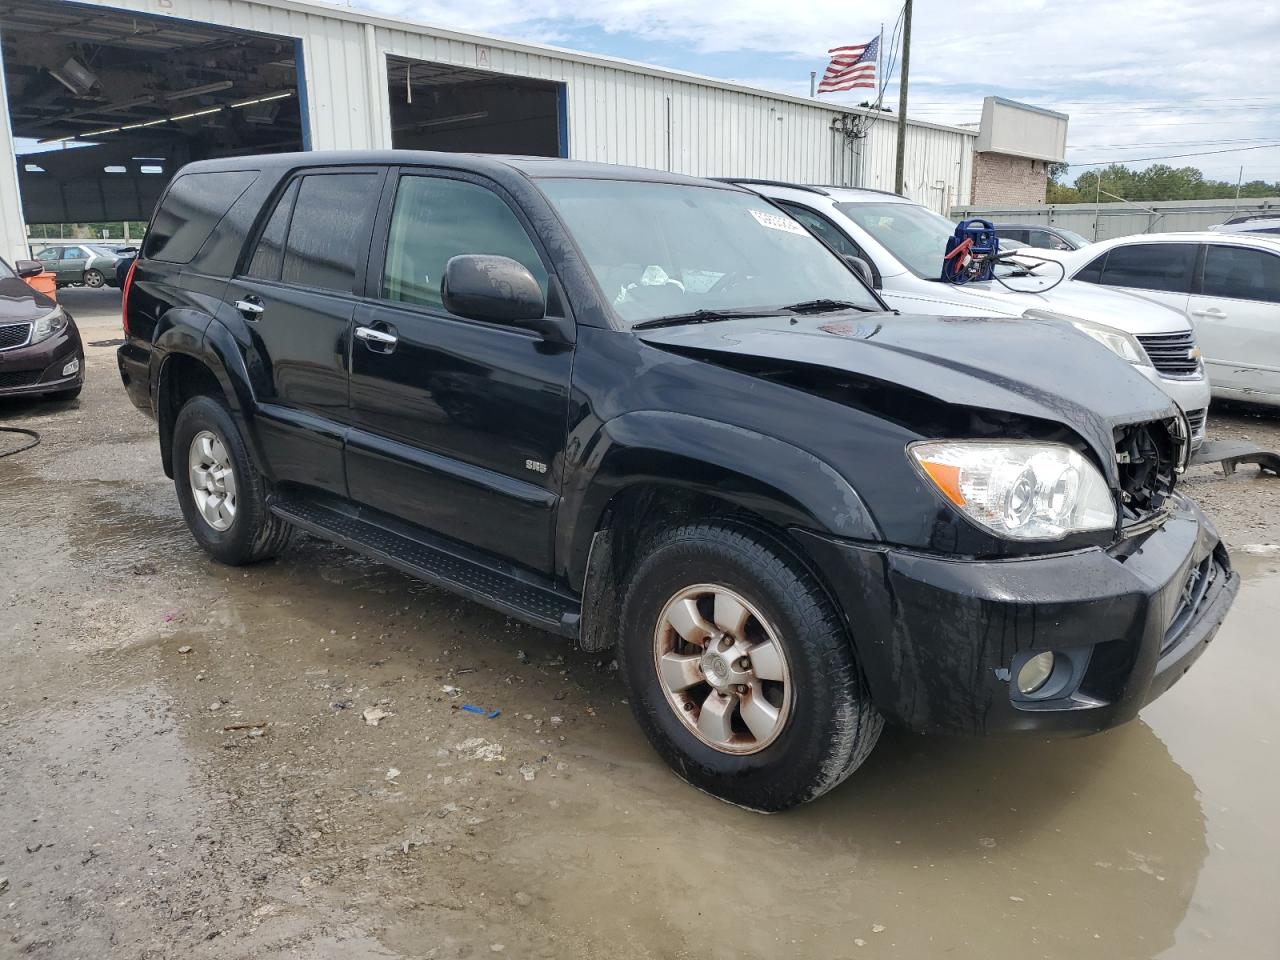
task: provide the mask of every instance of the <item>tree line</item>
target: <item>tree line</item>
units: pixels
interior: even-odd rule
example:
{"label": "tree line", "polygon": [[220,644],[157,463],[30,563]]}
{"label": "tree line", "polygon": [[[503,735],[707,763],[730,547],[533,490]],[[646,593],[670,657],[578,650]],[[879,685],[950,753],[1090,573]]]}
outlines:
{"label": "tree line", "polygon": [[1280,182],[1253,180],[1241,183],[1207,179],[1198,168],[1156,164],[1137,171],[1120,164],[1112,164],[1098,170],[1089,170],[1078,175],[1069,185],[1066,181],[1069,165],[1051,164],[1046,194],[1046,203],[1093,203],[1098,199],[1100,185],[1102,202],[1111,202],[1118,196],[1127,200],[1146,201],[1234,199],[1238,194],[1240,198],[1280,197]]}

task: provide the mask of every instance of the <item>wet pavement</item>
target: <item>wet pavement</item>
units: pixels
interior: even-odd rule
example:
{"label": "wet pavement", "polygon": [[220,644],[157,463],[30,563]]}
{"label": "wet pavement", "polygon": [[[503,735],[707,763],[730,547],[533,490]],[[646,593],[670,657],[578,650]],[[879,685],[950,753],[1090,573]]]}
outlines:
{"label": "wet pavement", "polygon": [[[6,403],[0,424],[32,426],[44,435],[40,447],[0,463],[0,810],[0,957],[183,958],[727,957],[1276,957],[1280,936],[1280,817],[1276,624],[1280,619],[1280,553],[1256,546],[1280,542],[1276,512],[1261,508],[1280,486],[1246,468],[1228,481],[1200,467],[1189,484],[1211,505],[1245,578],[1236,608],[1210,649],[1179,684],[1129,726],[1084,740],[959,741],[887,733],[867,765],[829,796],[791,813],[764,818],[714,801],[673,778],[641,738],[609,660],[572,651],[566,643],[315,540],[302,540],[278,561],[246,569],[218,567],[190,541],[159,463],[152,424],[126,403],[110,347],[89,348],[89,383],[78,404]],[[66,301],[85,320],[90,342],[119,336],[109,297],[72,290]],[[1210,430],[1280,437],[1279,421],[1236,414]],[[460,711],[464,702],[502,711],[493,719]]]}

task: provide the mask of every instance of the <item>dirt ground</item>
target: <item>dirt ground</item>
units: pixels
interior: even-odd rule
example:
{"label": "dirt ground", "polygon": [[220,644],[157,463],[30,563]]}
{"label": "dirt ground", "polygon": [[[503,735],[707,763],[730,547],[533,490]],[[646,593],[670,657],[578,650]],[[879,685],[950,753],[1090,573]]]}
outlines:
{"label": "dirt ground", "polygon": [[[888,732],[868,764],[833,794],[785,816],[761,817],[715,802],[670,775],[637,732],[610,662],[314,539],[302,540],[278,561],[241,571],[215,565],[190,540],[159,462],[153,424],[128,405],[114,368],[114,346],[88,346],[88,386],[77,404],[6,403],[0,422],[40,430],[40,447],[0,464],[0,957],[381,960],[493,956],[574,958],[1145,957],[1274,958],[1280,937],[1280,774],[1274,670],[1280,669],[1280,553],[1259,546],[1280,543],[1280,483],[1246,467],[1228,480],[1200,466],[1186,484],[1215,517],[1246,578],[1236,607],[1215,643],[1185,679],[1129,726],[1081,741],[948,741]],[[120,335],[112,294],[71,291],[65,298],[93,343]],[[1210,432],[1280,447],[1280,419],[1215,409]],[[458,710],[466,702],[502,712],[492,719]]]}

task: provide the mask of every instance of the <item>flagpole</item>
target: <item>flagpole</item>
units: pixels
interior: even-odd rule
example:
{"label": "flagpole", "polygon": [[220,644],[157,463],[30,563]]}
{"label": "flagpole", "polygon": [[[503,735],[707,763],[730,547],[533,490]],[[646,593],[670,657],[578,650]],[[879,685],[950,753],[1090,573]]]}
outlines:
{"label": "flagpole", "polygon": [[895,174],[895,192],[903,195],[904,181],[905,143],[906,139],[909,67],[912,12],[912,0],[905,0],[904,9],[902,64],[900,79],[900,87]]}
{"label": "flagpole", "polygon": [[884,23],[882,22],[880,26],[880,39],[877,48],[877,60],[876,81],[878,89],[876,97],[873,102],[874,106],[878,111],[881,101],[884,88],[883,59],[883,55],[884,47],[883,43],[884,33]]}

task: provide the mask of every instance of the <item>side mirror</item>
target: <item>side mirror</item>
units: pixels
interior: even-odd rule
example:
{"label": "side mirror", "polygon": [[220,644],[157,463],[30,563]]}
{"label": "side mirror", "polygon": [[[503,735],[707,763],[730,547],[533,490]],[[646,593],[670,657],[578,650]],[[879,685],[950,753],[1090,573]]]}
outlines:
{"label": "side mirror", "polygon": [[511,258],[489,255],[461,255],[453,257],[447,262],[441,287],[443,305],[451,314],[472,319],[540,329],[546,313],[546,301],[536,280],[526,267]]}
{"label": "side mirror", "polygon": [[15,260],[14,267],[15,271],[19,277],[24,279],[40,275],[44,270],[44,264],[37,260],[24,260]]}
{"label": "side mirror", "polygon": [[876,288],[877,284],[875,283],[874,274],[870,265],[865,259],[852,255],[847,254],[842,257],[862,278],[868,287]]}

